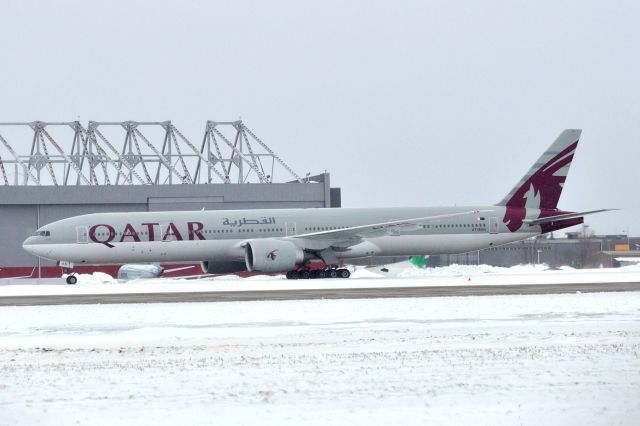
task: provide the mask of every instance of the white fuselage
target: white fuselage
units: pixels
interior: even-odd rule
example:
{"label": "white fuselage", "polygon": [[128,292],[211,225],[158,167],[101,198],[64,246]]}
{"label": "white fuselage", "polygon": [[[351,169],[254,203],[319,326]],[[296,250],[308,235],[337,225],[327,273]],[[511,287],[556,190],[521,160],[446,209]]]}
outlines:
{"label": "white fuselage", "polygon": [[[372,256],[387,256],[464,253],[525,239],[540,233],[539,227],[530,227],[525,231],[512,232],[503,224],[504,206],[480,207],[392,208],[368,209],[299,209],[220,211],[101,213],[79,216],[52,223],[41,228],[23,243],[25,250],[45,258],[77,264],[114,264],[136,262],[153,262],[242,261],[244,257],[244,243],[249,240],[270,238],[290,240],[305,250],[316,247],[322,248],[316,238],[309,247],[303,235],[339,229],[345,229],[375,223],[465,212],[471,209],[481,209],[488,212],[480,216],[464,215],[368,233],[355,244],[333,247],[337,258],[344,259]],[[536,218],[540,211],[533,210],[526,214]]]}

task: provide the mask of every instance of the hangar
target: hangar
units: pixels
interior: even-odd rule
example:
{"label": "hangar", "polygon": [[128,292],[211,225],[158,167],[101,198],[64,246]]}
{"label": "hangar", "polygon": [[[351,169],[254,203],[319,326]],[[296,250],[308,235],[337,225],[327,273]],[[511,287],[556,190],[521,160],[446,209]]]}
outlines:
{"label": "hangar", "polygon": [[302,177],[241,121],[221,122],[206,121],[204,133],[196,146],[169,121],[151,122],[130,121],[118,122],[89,121],[86,126],[79,122],[30,122],[0,123],[0,234],[4,243],[0,246],[0,278],[22,276],[45,277],[60,276],[61,270],[51,261],[34,257],[22,250],[22,241],[42,225],[70,216],[98,212],[176,211],[180,210],[274,208],[312,208],[339,207],[341,202],[340,188],[331,188],[329,173]]}

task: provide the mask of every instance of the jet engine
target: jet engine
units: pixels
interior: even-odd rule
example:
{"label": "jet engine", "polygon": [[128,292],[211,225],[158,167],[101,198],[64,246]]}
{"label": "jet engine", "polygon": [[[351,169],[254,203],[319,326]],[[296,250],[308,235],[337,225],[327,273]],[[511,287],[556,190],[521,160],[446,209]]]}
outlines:
{"label": "jet engine", "polygon": [[227,261],[202,261],[201,264],[202,272],[210,274],[227,274],[246,271],[245,263],[240,261],[241,262]]}
{"label": "jet engine", "polygon": [[291,242],[268,238],[247,241],[245,247],[245,259],[247,270],[254,272],[281,272],[293,270],[296,265],[302,264],[304,260],[304,251]]}

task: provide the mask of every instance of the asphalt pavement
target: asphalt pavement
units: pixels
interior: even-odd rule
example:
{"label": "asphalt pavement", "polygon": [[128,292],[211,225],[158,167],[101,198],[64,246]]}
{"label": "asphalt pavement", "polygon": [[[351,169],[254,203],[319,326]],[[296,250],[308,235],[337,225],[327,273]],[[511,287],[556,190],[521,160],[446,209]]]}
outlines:
{"label": "asphalt pavement", "polygon": [[208,302],[282,300],[325,299],[397,298],[416,297],[488,296],[493,295],[517,295],[602,292],[617,292],[640,291],[640,282],[630,283],[618,283],[550,284],[453,286],[397,287],[372,288],[306,289],[242,291],[161,292],[135,293],[83,294],[11,296],[0,296],[0,306],[70,305],[79,304],[163,303]]}

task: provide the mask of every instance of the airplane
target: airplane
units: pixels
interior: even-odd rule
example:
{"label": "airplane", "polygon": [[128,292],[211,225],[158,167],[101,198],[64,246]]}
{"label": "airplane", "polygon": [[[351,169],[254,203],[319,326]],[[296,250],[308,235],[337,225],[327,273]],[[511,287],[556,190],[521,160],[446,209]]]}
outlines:
{"label": "airplane", "polygon": [[[338,265],[348,259],[375,256],[388,256],[452,254],[474,251],[525,239],[583,223],[585,215],[606,211],[611,209],[577,212],[561,211],[557,206],[581,133],[580,129],[568,129],[563,131],[508,194],[494,205],[409,208],[339,208],[158,212],[100,213],[76,216],[51,223],[40,228],[23,242],[23,248],[31,254],[58,261],[70,274],[66,282],[74,284],[73,265],[110,264],[156,262],[168,263],[200,262],[203,272],[210,274],[222,274],[246,271],[261,273],[285,273],[288,279],[336,277],[349,278],[350,271]],[[308,265],[320,259],[327,268],[314,270]]]}

